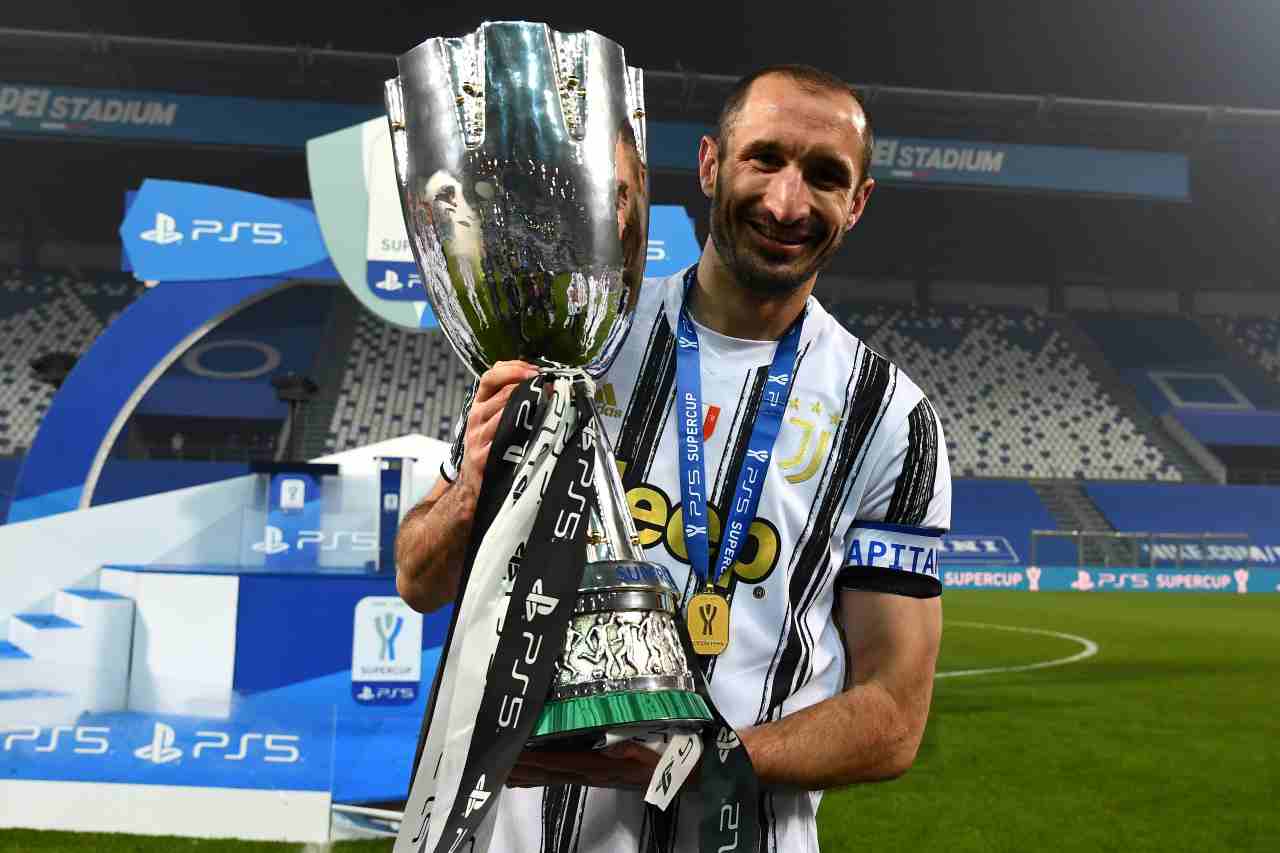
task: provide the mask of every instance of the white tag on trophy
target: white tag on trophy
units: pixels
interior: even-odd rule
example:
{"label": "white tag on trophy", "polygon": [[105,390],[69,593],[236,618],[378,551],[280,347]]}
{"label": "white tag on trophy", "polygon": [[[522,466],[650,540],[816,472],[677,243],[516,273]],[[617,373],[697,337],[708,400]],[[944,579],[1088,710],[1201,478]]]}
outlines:
{"label": "white tag on trophy", "polygon": [[652,804],[665,811],[677,794],[699,760],[703,750],[701,738],[696,734],[679,733],[672,736],[655,769],[645,796],[645,802]]}

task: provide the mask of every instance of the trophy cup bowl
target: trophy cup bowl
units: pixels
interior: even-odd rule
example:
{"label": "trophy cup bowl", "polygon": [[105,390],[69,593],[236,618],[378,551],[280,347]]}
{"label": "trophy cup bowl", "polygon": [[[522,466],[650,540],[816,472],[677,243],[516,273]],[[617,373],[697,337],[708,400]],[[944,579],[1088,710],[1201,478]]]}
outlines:
{"label": "trophy cup bowl", "polygon": [[[399,76],[386,82],[385,95],[401,203],[411,244],[431,306],[455,352],[477,377],[497,361],[521,359],[548,370],[576,367],[597,378],[607,370],[630,328],[647,253],[648,197],[642,71],[627,66],[621,46],[595,33],[561,33],[537,23],[495,21],[459,38],[430,38],[398,59]],[[644,560],[613,454],[593,408],[598,429],[594,478],[597,497],[587,537],[587,565],[550,694],[529,744],[590,745],[604,730],[694,729],[712,717],[696,686],[677,628],[679,596],[664,568]]]}

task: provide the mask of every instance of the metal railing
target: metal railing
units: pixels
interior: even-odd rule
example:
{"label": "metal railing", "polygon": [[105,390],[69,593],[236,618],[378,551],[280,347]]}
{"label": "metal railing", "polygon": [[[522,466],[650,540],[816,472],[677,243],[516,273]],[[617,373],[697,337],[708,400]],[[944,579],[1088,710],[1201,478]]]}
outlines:
{"label": "metal railing", "polygon": [[[1094,530],[1054,530],[1032,529],[1030,544],[1030,565],[1040,566],[1041,540],[1073,540],[1075,547],[1075,566],[1083,567],[1090,563],[1084,558],[1088,545],[1101,544],[1105,568],[1114,564],[1135,568],[1155,568],[1158,562],[1171,562],[1180,570],[1186,560],[1204,561],[1202,547],[1214,543],[1231,543],[1248,545],[1252,537],[1246,533],[1133,532]],[[1160,549],[1167,544],[1172,546],[1171,553]],[[1146,547],[1144,560],[1142,549],[1144,543]]]}
{"label": "metal railing", "polygon": [[[855,83],[867,102],[879,108],[932,111],[959,111],[1014,119],[1115,120],[1138,120],[1179,124],[1194,128],[1280,129],[1280,110],[1185,104],[1123,101],[1041,95],[959,91]],[[323,65],[366,67],[384,76],[394,70],[395,54],[296,45],[290,46],[164,38],[131,35],[0,27],[0,51],[33,48],[46,52],[85,51],[98,56],[154,57],[184,61],[279,61],[299,70]],[[646,80],[673,90],[674,99],[693,100],[695,90],[711,88],[721,95],[738,79],[731,75],[646,69]]]}

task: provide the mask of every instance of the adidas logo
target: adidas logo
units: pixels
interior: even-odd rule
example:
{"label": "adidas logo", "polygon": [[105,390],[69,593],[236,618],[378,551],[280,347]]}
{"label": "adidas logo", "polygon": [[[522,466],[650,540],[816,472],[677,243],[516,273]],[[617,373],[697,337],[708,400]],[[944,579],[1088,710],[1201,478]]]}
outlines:
{"label": "adidas logo", "polygon": [[607,382],[599,385],[594,397],[594,401],[597,412],[603,417],[621,418],[623,414],[617,403],[616,393],[613,384]]}

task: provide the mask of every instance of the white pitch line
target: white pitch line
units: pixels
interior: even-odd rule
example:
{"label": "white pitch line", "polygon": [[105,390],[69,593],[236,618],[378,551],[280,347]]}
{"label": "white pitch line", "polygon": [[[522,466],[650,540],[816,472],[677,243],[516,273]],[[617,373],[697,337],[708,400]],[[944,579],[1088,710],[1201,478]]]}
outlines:
{"label": "white pitch line", "polygon": [[1100,645],[1085,637],[1050,630],[965,621],[951,621],[946,624],[953,626],[981,628],[1047,636],[1073,641],[1081,645],[1083,650],[1068,657],[1022,665],[965,670],[937,672],[935,678],[957,677],[1036,670],[1064,665],[1080,661],[1096,655]]}

